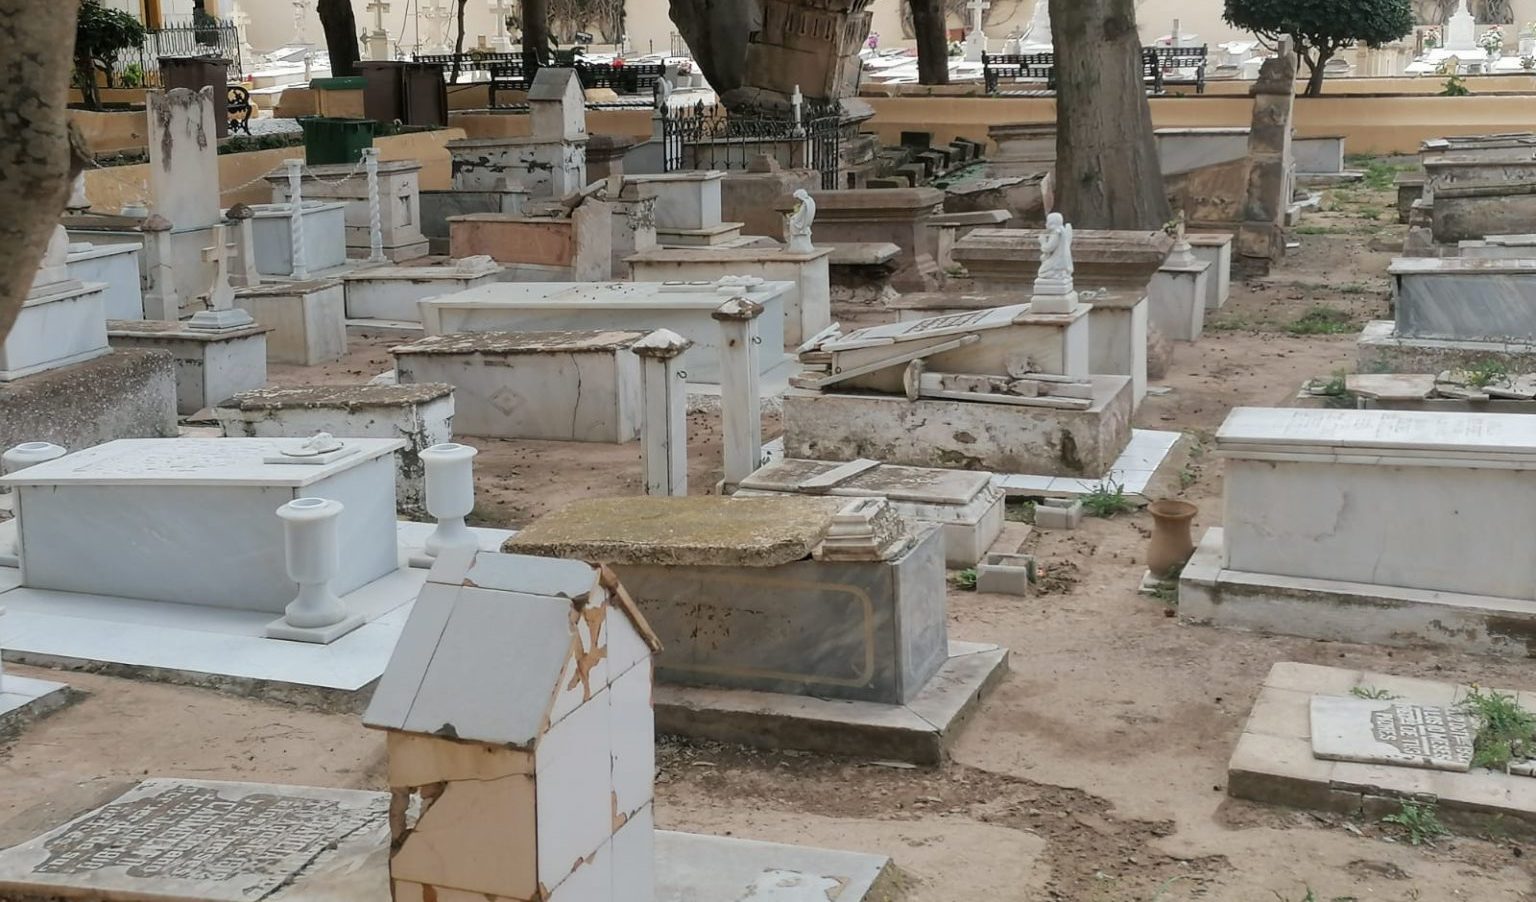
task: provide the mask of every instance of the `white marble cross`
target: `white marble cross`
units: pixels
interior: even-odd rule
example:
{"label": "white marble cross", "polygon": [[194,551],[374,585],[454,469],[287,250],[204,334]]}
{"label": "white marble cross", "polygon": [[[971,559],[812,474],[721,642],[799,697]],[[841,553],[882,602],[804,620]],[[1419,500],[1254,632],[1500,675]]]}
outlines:
{"label": "white marble cross", "polygon": [[496,46],[498,50],[504,50],[508,48],[509,44],[507,33],[506,20],[508,14],[516,8],[509,0],[489,0],[489,5],[495,17],[497,29],[496,39]]}
{"label": "white marble cross", "polygon": [[390,11],[390,4],[384,0],[370,0],[365,9],[374,14],[374,25],[375,31],[384,31],[384,26],[383,15]]}
{"label": "white marble cross", "polygon": [[232,308],[234,299],[234,291],[230,284],[228,262],[228,249],[225,236],[225,225],[217,224],[211,227],[213,246],[202,249],[202,261],[215,264],[215,273],[208,296],[208,305],[210,310],[222,310]]}
{"label": "white marble cross", "polygon": [[985,0],[968,0],[967,7],[971,14],[972,26],[972,30],[978,32],[983,31],[983,17],[986,10],[990,8],[991,4]]}

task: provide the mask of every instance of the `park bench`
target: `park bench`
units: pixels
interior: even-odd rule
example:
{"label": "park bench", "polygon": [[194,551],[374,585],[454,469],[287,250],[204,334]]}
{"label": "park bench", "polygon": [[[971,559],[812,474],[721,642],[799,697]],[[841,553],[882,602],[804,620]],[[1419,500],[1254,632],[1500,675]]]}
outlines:
{"label": "park bench", "polygon": [[1161,72],[1163,85],[1182,85],[1186,84],[1195,86],[1197,94],[1204,94],[1205,88],[1208,54],[1206,45],[1195,47],[1168,47],[1158,46],[1145,49],[1155,55]]}
{"label": "park bench", "polygon": [[[1018,95],[1055,93],[1056,87],[1055,60],[1052,51],[1027,54],[983,54],[983,74],[986,93],[991,94],[1005,93]],[[1163,94],[1165,81],[1163,62],[1152,48],[1143,48],[1142,63],[1144,81],[1152,94]],[[1043,89],[1002,91],[1003,84],[1020,84],[1043,83]],[[1203,93],[1204,65],[1199,71],[1200,89]],[[1161,48],[1173,50],[1188,50],[1204,48]]]}

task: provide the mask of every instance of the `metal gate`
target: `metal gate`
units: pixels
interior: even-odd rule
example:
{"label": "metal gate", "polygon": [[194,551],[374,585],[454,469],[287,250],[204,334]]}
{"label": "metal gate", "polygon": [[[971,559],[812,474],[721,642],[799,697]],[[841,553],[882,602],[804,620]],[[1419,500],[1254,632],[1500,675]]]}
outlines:
{"label": "metal gate", "polygon": [[760,155],[772,156],[785,168],[809,168],[820,172],[823,190],[838,188],[843,124],[835,111],[820,110],[808,111],[799,122],[786,118],[732,115],[723,106],[706,104],[701,101],[692,106],[673,106],[662,111],[664,168],[668,172],[690,169],[744,170]]}

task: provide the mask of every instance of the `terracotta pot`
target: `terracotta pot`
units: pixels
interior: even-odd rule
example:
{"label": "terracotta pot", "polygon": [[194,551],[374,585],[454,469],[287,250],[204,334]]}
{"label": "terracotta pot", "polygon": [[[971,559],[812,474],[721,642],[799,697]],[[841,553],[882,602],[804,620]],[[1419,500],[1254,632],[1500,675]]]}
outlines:
{"label": "terracotta pot", "polygon": [[1148,569],[1157,579],[1166,579],[1189,559],[1195,548],[1191,532],[1192,520],[1199,510],[1196,506],[1188,502],[1173,500],[1161,500],[1150,503],[1147,509],[1154,519],[1154,527],[1147,554]]}

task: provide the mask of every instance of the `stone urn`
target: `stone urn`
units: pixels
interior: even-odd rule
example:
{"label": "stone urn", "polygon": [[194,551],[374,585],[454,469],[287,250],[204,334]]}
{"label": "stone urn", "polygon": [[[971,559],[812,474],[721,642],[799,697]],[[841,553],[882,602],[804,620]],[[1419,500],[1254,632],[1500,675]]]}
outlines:
{"label": "stone urn", "polygon": [[1175,500],[1159,500],[1148,505],[1147,509],[1154,519],[1154,527],[1148,549],[1147,562],[1150,573],[1159,580],[1167,579],[1190,558],[1195,548],[1191,530],[1193,518],[1199,510],[1196,506],[1187,502]]}

